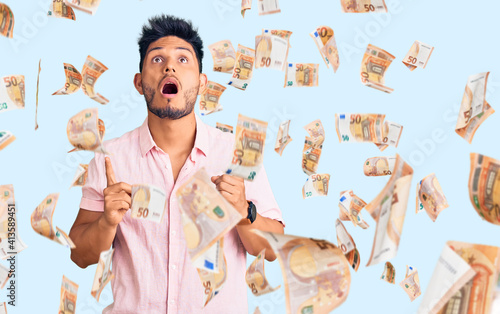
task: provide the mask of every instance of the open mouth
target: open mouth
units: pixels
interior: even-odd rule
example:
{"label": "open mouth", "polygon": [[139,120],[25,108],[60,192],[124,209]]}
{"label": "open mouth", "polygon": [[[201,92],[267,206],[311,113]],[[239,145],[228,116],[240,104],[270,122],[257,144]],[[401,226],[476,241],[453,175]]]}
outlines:
{"label": "open mouth", "polygon": [[178,89],[177,85],[173,82],[171,81],[167,81],[163,86],[162,90],[162,94],[167,95],[173,95],[177,94],[178,90]]}

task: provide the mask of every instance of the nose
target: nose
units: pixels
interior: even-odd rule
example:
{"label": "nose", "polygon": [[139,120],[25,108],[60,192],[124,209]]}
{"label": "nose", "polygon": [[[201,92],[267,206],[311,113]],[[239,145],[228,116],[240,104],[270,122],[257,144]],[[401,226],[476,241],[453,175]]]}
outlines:
{"label": "nose", "polygon": [[175,66],[174,68],[175,61],[170,58],[169,59],[166,63],[166,65],[165,72],[168,73],[174,73],[176,72],[175,70]]}

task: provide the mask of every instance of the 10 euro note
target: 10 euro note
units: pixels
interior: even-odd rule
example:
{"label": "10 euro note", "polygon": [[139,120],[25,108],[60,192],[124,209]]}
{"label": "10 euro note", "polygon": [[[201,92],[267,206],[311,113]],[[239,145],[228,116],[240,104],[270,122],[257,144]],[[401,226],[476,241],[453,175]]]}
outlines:
{"label": "10 euro note", "polygon": [[23,75],[13,75],[2,77],[0,84],[0,113],[12,110],[25,108],[25,79]]}
{"label": "10 euro note", "polygon": [[318,86],[318,82],[319,64],[301,63],[289,63],[285,70],[285,83],[284,87],[309,87]]}
{"label": "10 euro note", "polygon": [[434,173],[432,173],[424,178],[417,184],[416,201],[416,212],[418,213],[421,211],[425,210],[434,223],[441,211],[448,207],[449,207],[448,203],[440,185]]}
{"label": "10 euro note", "polygon": [[161,222],[165,211],[167,198],[165,193],[159,188],[149,184],[134,184],[132,187],[132,192],[131,197],[132,201],[131,208],[131,217],[137,219],[146,220],[158,223]]}
{"label": "10 euro note", "polygon": [[277,256],[280,263],[284,281],[287,313],[329,313],[340,305],[347,299],[351,282],[351,276],[348,262],[339,248],[328,241],[282,234],[252,230],[256,234],[266,239]]}
{"label": "10 euro note", "polygon": [[302,190],[303,199],[320,196],[327,196],[330,177],[330,174],[312,174],[307,178]]}
{"label": "10 euro note", "polygon": [[238,48],[236,54],[236,62],[232,72],[232,77],[227,84],[235,87],[241,90],[246,90],[251,80],[255,61],[255,50],[238,44]]}
{"label": "10 euro note", "polygon": [[227,88],[222,85],[215,82],[207,81],[207,86],[200,96],[200,113],[202,116],[217,112],[222,110],[223,106],[219,102],[220,98],[222,94]]}
{"label": "10 euro note", "polygon": [[258,296],[269,293],[274,292],[282,286],[278,286],[274,288],[271,287],[265,275],[264,268],[265,259],[265,255],[266,249],[264,248],[257,256],[247,270],[245,275],[245,279],[247,284],[252,291],[253,295]]}
{"label": "10 euro note", "polygon": [[103,139],[105,131],[105,126],[103,121],[98,118],[98,108],[89,108],[91,109],[86,109],[77,114],[70,119],[67,125],[67,134],[69,141],[75,148],[69,152],[81,150],[94,151],[96,152],[107,153],[103,146]]}
{"label": "10 euro note", "polygon": [[402,62],[412,71],[418,67],[425,68],[430,57],[434,49],[434,47],[428,45],[421,42],[417,40],[415,41],[410,50],[405,57]]}
{"label": "10 euro note", "polygon": [[494,110],[485,99],[489,72],[485,72],[469,76],[465,89],[455,129],[456,133],[463,138],[470,144],[479,126],[491,115],[496,111]]}
{"label": "10 euro note", "polygon": [[228,40],[223,40],[210,45],[208,47],[212,55],[213,61],[213,71],[216,72],[228,73],[232,73],[235,64],[236,58],[236,53],[230,41]]}
{"label": "10 euro note", "polygon": [[267,127],[267,122],[244,116],[239,114],[236,128],[234,148],[233,151],[233,158],[226,173],[232,175],[242,178],[246,180],[253,181],[258,172],[262,166],[264,149]]}
{"label": "10 euro note", "polygon": [[391,63],[396,57],[384,50],[373,45],[369,44],[362,60],[360,74],[361,78],[361,82],[366,86],[374,88],[387,93],[391,93],[395,90],[385,85],[385,75],[387,70]]}
{"label": "10 euro note", "polygon": [[111,250],[103,251],[100,254],[99,261],[97,266],[91,291],[91,295],[99,302],[100,295],[105,287],[114,277],[114,275],[111,271],[112,258],[114,253],[114,248],[109,249]]}
{"label": "10 euro note", "polygon": [[343,13],[378,13],[382,12],[383,13],[388,11],[384,0],[341,0],[341,7]]}
{"label": "10 euro note", "polygon": [[205,169],[201,168],[183,184],[178,188],[176,195],[181,213],[181,218],[189,255],[192,262],[201,256],[213,245],[235,226],[243,218],[239,212],[234,209],[216,189]]}
{"label": "10 euro note", "polygon": [[33,212],[31,216],[31,224],[34,231],[47,238],[69,248],[74,249],[75,247],[73,242],[66,233],[59,228],[58,227],[54,228],[53,221],[52,222],[53,216],[58,199],[60,193],[52,193],[47,196]]}

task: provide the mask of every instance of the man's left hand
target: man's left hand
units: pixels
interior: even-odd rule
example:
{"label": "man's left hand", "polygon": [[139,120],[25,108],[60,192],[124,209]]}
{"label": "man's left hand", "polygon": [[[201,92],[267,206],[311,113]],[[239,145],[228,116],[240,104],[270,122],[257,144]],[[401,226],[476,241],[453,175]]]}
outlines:
{"label": "man's left hand", "polygon": [[225,174],[218,176],[212,176],[211,180],[216,186],[216,188],[229,203],[245,218],[248,216],[248,204],[246,199],[245,190],[244,179],[237,177]]}

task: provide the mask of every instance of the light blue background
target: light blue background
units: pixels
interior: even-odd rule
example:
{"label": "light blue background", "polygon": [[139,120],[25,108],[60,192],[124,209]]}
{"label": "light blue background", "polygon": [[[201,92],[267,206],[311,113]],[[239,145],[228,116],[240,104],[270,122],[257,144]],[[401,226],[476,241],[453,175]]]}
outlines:
{"label": "light blue background", "polygon": [[[500,160],[498,140],[500,114],[494,114],[480,127],[470,145],[455,133],[454,129],[467,77],[477,73],[491,71],[487,100],[495,109],[500,110],[500,68],[498,60],[498,16],[500,1],[408,1],[388,0],[389,14],[342,14],[339,0],[281,1],[281,14],[259,16],[256,0],[244,19],[240,15],[240,0],[201,0],[169,1],[153,0],[103,1],[94,17],[76,10],[77,21],[45,17],[50,0],[4,0],[15,13],[14,39],[0,38],[0,76],[23,73],[26,78],[26,109],[0,114],[0,129],[12,131],[18,139],[0,153],[0,184],[14,184],[17,204],[20,235],[29,247],[17,257],[17,306],[8,308],[9,313],[55,313],[58,307],[62,274],[79,284],[77,313],[98,313],[112,301],[111,289],[107,287],[97,304],[90,294],[96,265],[81,270],[69,259],[69,250],[36,234],[30,226],[30,214],[49,193],[61,192],[53,223],[68,232],[77,214],[81,195],[80,188],[68,189],[78,164],[90,162],[93,153],[66,153],[72,148],[66,137],[66,125],[70,117],[86,108],[97,107],[107,127],[105,139],[117,137],[141,124],[146,116],[146,105],[132,85],[133,76],[138,70],[139,55],[136,42],[142,25],[155,13],[168,13],[190,19],[198,26],[205,48],[204,68],[210,80],[226,84],[230,75],[212,72],[212,60],[207,45],[228,38],[236,48],[239,43],[251,47],[262,28],[292,30],[289,62],[320,63],[318,88],[283,88],[284,72],[257,69],[246,92],[229,86],[220,100],[225,110],[202,118],[209,126],[219,122],[235,125],[239,113],[269,122],[265,152],[265,166],[275,195],[286,223],[285,233],[336,241],[334,222],[338,215],[338,195],[341,190],[351,189],[368,203],[383,189],[388,177],[364,177],[361,164],[369,157],[399,154],[413,166],[414,172],[406,219],[397,257],[391,260],[396,269],[396,286],[379,280],[384,264],[365,267],[371,251],[376,223],[363,211],[363,216],[370,226],[366,231],[344,223],[355,240],[363,262],[356,274],[353,270],[349,296],[335,313],[415,313],[423,296],[412,303],[398,284],[404,277],[406,263],[417,267],[424,294],[440,253],[447,240],[456,240],[500,246],[500,228],[481,220],[472,207],[468,195],[469,153],[475,151]],[[333,115],[340,112],[384,113],[387,119],[405,125],[398,149],[391,147],[382,153],[373,144],[338,144]],[[318,118],[322,119],[327,135],[317,173],[331,174],[329,196],[302,200],[301,190],[306,178],[301,168],[301,157],[306,124]],[[95,89],[111,101],[103,107],[80,92],[69,96],[50,96],[65,83],[63,62],[71,63],[80,70],[89,53],[110,68],[98,81]],[[395,89],[391,95],[363,86],[360,81],[359,70],[364,50],[369,42],[397,56],[386,73],[386,85]],[[433,223],[426,214],[416,215],[414,209],[416,182],[432,172],[436,173],[450,205]],[[321,25],[332,26],[340,52],[340,68],[336,74],[325,66],[309,33]],[[436,47],[426,68],[411,72],[400,62],[416,39]],[[255,298],[248,289],[250,314],[258,305],[263,313],[285,313],[284,287],[276,292]],[[293,139],[281,157],[273,151],[279,122],[292,119],[290,134]],[[266,264],[266,275],[272,286],[284,285],[278,261]],[[38,59],[42,58],[39,101],[38,131],[34,131],[36,78]],[[6,300],[7,289],[0,291],[0,301]]]}

